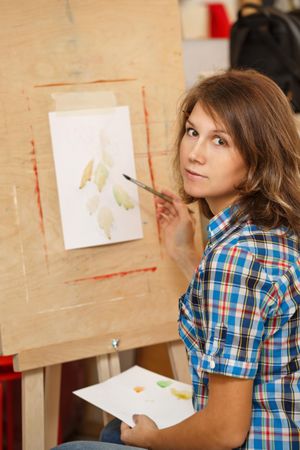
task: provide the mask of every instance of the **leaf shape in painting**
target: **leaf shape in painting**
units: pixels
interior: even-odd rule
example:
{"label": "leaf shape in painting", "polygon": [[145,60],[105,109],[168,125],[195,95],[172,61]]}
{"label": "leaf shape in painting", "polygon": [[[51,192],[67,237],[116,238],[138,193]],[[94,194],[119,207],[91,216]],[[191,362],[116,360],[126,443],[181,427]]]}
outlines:
{"label": "leaf shape in painting", "polygon": [[100,228],[104,231],[108,239],[111,239],[111,231],[114,220],[112,212],[110,208],[106,207],[101,207],[97,215],[98,224]]}
{"label": "leaf shape in painting", "polygon": [[106,165],[107,166],[111,168],[112,166],[113,168],[113,159],[110,153],[105,149],[103,149],[102,152],[102,157],[103,161]]}
{"label": "leaf shape in painting", "polygon": [[97,195],[95,195],[89,198],[86,203],[87,211],[88,209],[89,214],[94,214],[96,211],[98,207],[99,203],[99,194]]}
{"label": "leaf shape in painting", "polygon": [[113,167],[113,159],[111,154],[111,150],[113,150],[113,144],[112,144],[110,136],[109,137],[103,129],[100,133],[100,144],[102,151],[102,159],[105,164],[109,167]]}
{"label": "leaf shape in painting", "polygon": [[129,195],[122,186],[118,185],[114,185],[113,187],[113,191],[114,197],[116,201],[119,206],[123,206],[126,210],[134,208],[134,204],[132,200]]}
{"label": "leaf shape in painting", "polygon": [[105,165],[101,162],[97,165],[94,176],[94,181],[99,191],[100,192],[101,192],[106,182],[109,172]]}
{"label": "leaf shape in painting", "polygon": [[85,186],[87,182],[91,180],[93,168],[93,160],[90,160],[84,169],[82,175],[80,184],[79,189],[81,189]]}

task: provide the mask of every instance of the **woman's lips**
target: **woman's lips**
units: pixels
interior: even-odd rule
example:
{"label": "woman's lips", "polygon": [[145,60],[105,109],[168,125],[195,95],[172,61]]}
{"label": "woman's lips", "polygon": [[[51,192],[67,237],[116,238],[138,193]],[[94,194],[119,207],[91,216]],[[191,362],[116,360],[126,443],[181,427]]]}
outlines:
{"label": "woman's lips", "polygon": [[190,179],[199,179],[197,180],[202,179],[208,179],[208,177],[204,175],[200,174],[188,169],[185,169],[186,176]]}

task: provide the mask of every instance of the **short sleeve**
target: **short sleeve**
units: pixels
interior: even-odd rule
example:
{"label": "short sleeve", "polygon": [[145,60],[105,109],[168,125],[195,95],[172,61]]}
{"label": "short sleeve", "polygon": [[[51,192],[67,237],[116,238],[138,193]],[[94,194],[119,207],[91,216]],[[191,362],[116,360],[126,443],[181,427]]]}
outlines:
{"label": "short sleeve", "polygon": [[200,354],[198,358],[198,368],[211,373],[216,373],[243,378],[254,378],[257,371],[261,345],[264,333],[264,322],[262,312],[265,300],[273,285],[267,278],[259,263],[252,254],[238,247],[224,248],[212,251],[200,265],[191,294],[190,299],[196,326],[196,337]]}

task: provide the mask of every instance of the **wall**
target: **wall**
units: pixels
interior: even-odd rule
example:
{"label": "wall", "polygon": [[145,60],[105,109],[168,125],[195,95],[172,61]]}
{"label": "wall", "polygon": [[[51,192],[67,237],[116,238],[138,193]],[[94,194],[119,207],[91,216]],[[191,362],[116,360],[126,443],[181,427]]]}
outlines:
{"label": "wall", "polygon": [[216,70],[225,69],[229,66],[229,41],[226,39],[205,39],[201,40],[182,40],[183,52],[184,68],[186,84],[187,88],[194,84],[200,74],[204,74],[216,71]]}

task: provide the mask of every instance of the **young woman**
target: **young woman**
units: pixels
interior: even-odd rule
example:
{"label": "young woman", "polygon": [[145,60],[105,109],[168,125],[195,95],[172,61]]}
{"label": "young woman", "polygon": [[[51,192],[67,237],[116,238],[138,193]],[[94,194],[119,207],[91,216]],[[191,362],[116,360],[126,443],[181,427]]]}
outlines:
{"label": "young woman", "polygon": [[[187,291],[179,300],[179,333],[186,347],[192,377],[195,414],[175,426],[160,430],[149,417],[135,416],[136,427],[130,428],[125,424],[121,424],[121,440],[128,444],[154,450],[249,449],[299,450],[300,434],[300,245],[300,142],[288,101],[273,81],[254,71],[230,71],[204,79],[187,93],[180,113],[175,166],[180,188],[180,197],[166,191],[174,199],[173,204],[157,199],[157,212],[168,253],[191,281]],[[194,223],[185,203],[199,202],[200,210],[209,218],[207,245],[199,265],[194,236]]]}

